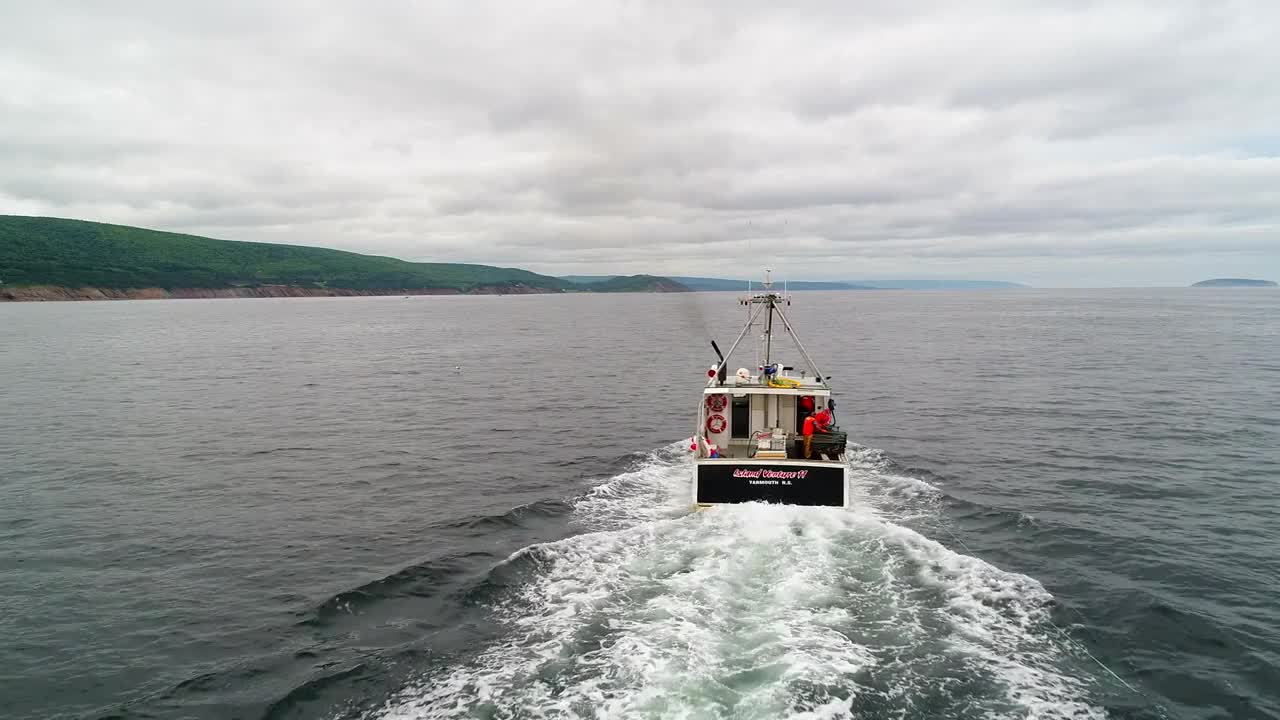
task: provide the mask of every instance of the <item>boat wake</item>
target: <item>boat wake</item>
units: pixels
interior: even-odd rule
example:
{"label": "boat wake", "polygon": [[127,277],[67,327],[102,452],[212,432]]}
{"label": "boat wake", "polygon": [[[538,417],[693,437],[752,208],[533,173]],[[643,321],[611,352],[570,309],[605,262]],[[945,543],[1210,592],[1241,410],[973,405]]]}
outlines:
{"label": "boat wake", "polygon": [[691,463],[681,445],[658,450],[632,470],[606,480],[574,503],[574,520],[584,532],[564,540],[527,547],[505,561],[534,567],[530,580],[492,598],[492,615],[505,629],[499,641],[419,679],[370,716],[379,718],[532,717],[844,718],[849,717],[1105,717],[1089,700],[1094,681],[1056,637],[1048,616],[1049,595],[1036,581],[955,552],[902,524],[906,519],[937,512],[939,492],[924,481],[893,475],[875,450],[851,450],[854,509],[736,504],[688,514]]}

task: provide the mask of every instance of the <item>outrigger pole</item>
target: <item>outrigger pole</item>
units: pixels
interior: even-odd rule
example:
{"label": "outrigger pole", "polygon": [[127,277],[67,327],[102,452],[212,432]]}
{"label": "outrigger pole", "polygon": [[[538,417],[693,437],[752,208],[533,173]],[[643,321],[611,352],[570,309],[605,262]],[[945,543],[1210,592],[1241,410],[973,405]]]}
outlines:
{"label": "outrigger pole", "polygon": [[808,354],[803,345],[794,331],[785,315],[780,308],[771,307],[771,312],[776,311],[783,322],[785,328],[790,336],[796,344],[797,348],[806,362],[816,375],[816,379],[820,382],[829,390],[831,389],[826,376],[820,370]]}
{"label": "outrigger pole", "polygon": [[749,317],[746,325],[735,341],[721,359],[721,364],[718,366],[716,375],[711,378],[708,382],[708,388],[718,380],[721,375],[720,371],[726,367],[728,358],[732,356],[733,353],[747,333],[756,318],[764,308],[763,304],[753,312]]}

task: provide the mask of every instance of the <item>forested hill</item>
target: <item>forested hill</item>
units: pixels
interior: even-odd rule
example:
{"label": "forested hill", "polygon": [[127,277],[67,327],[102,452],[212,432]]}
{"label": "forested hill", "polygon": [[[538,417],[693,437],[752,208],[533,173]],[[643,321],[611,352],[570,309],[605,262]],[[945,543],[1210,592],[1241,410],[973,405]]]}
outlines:
{"label": "forested hill", "polygon": [[94,299],[98,297],[183,297],[457,293],[536,293],[578,291],[611,292],[666,290],[661,279],[581,285],[520,269],[456,263],[421,263],[322,248],[226,240],[70,219],[0,215],[0,299]]}
{"label": "forested hill", "polygon": [[576,288],[597,292],[691,292],[691,288],[670,278],[650,275],[635,275],[631,276],[616,276],[589,282],[573,282]]}

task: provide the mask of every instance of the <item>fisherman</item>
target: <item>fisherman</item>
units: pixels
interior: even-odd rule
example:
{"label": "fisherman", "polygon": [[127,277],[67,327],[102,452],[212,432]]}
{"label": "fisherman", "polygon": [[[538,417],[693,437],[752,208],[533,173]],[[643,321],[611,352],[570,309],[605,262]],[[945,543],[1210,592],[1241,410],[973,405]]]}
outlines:
{"label": "fisherman", "polygon": [[[813,433],[826,434],[831,433],[836,422],[831,413],[831,407],[825,407],[804,420],[805,436],[804,440],[805,446],[805,457],[810,457],[810,446],[813,442]],[[823,449],[818,451],[818,455],[827,460],[840,460],[840,452],[835,447],[831,447],[831,438],[824,438]]]}
{"label": "fisherman", "polygon": [[813,415],[817,433],[830,433],[834,420],[831,412],[829,408],[824,408]]}
{"label": "fisherman", "polygon": [[811,413],[805,417],[803,424],[804,450],[804,459],[811,459],[811,447],[813,435],[815,431],[816,422],[814,415]]}
{"label": "fisherman", "polygon": [[801,395],[796,398],[795,428],[800,431],[804,421],[814,410],[814,397],[806,395]]}

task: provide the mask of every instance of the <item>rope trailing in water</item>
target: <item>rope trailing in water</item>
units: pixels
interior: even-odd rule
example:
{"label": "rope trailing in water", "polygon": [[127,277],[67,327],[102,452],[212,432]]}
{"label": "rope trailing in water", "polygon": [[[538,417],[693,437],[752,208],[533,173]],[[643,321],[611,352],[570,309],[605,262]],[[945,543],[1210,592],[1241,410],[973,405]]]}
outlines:
{"label": "rope trailing in water", "polygon": [[[1126,681],[1085,647],[1083,643],[1071,636],[1051,618],[1047,618],[1050,625],[1058,632],[1062,639],[1076,648],[1127,689],[1151,703],[1153,707],[1159,710],[1166,718],[1171,717],[1168,709],[1145,692]],[[944,531],[972,557],[977,557],[977,554],[945,525],[939,525]],[[1080,611],[1065,605],[1075,613],[1087,627],[1088,621]]]}

